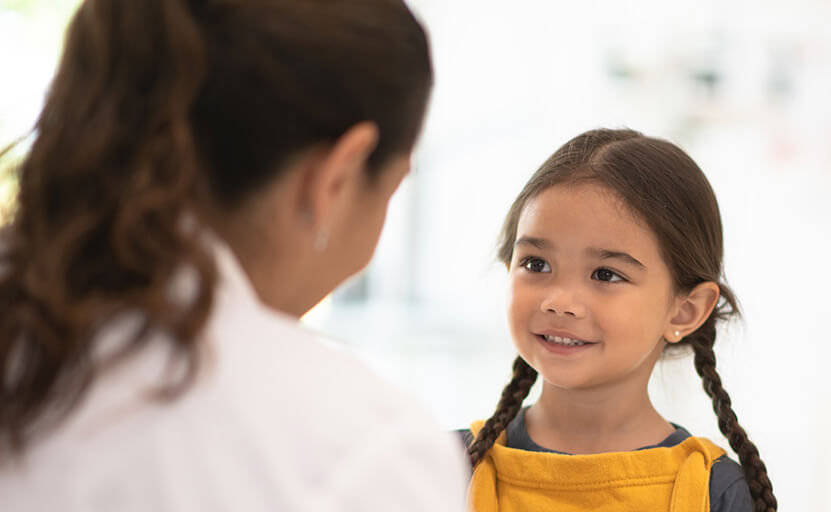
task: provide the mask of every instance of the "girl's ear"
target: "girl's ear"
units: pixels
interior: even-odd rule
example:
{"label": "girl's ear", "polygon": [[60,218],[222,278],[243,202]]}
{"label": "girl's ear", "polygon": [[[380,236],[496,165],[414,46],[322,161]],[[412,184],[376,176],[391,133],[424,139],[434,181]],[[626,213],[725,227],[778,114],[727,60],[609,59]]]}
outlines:
{"label": "girl's ear", "polygon": [[668,343],[676,343],[697,329],[707,320],[717,303],[720,295],[719,287],[716,283],[709,281],[698,285],[686,295],[679,296],[676,300],[676,311],[667,327],[664,338]]}
{"label": "girl's ear", "polygon": [[377,125],[373,122],[366,121],[355,124],[345,131],[314,163],[307,171],[303,186],[301,203],[304,217],[317,227],[327,229],[332,222],[332,217],[336,214],[337,206],[344,195],[357,185],[363,185],[364,175],[371,155],[378,143],[379,133]]}

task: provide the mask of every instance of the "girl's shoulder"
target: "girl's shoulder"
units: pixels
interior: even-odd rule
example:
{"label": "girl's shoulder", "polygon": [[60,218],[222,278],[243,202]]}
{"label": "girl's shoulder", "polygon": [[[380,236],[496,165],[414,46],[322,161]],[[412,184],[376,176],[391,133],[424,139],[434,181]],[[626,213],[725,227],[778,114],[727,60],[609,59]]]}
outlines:
{"label": "girl's shoulder", "polygon": [[711,471],[709,490],[710,496],[710,512],[751,512],[753,508],[751,495],[741,465],[725,454],[714,461]]}
{"label": "girl's shoulder", "polygon": [[[732,459],[725,453],[715,460],[711,469],[709,491],[711,505],[710,512],[751,512],[753,508],[751,495],[741,465]],[[683,426],[672,423],[677,430],[656,446],[672,447],[693,436]]]}

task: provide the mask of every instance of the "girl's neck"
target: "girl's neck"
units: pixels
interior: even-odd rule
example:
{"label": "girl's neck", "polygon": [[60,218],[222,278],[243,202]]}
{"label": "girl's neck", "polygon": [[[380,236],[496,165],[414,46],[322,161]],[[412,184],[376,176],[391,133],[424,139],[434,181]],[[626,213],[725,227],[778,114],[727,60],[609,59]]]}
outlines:
{"label": "girl's neck", "polygon": [[637,390],[618,389],[566,390],[543,383],[543,391],[539,401],[528,410],[525,420],[529,435],[534,442],[548,449],[574,454],[585,454],[628,451],[659,443],[675,430],[655,409],[649,398],[646,386]]}

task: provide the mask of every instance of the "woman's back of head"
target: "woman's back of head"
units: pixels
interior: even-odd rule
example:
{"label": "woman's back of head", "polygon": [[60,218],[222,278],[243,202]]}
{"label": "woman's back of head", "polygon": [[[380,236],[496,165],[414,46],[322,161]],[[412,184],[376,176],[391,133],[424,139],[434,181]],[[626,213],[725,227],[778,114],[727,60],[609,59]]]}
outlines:
{"label": "woman's back of head", "polygon": [[[69,28],[63,57],[36,125],[33,146],[20,167],[18,206],[0,262],[5,271],[0,284],[0,451],[20,452],[45,411],[67,411],[89,385],[95,372],[91,358],[93,336],[101,323],[123,311],[138,309],[145,314],[147,325],[169,331],[195,369],[196,336],[210,311],[215,274],[213,263],[194,231],[184,229],[183,217],[207,207],[229,214],[240,207],[264,185],[277,179],[293,158],[305,149],[330,144],[352,125],[369,120],[378,126],[379,138],[367,170],[371,179],[389,158],[410,151],[418,134],[433,78],[425,33],[404,4],[395,0],[85,0]],[[195,269],[201,283],[193,302],[173,303],[168,289],[172,275],[186,265]]]}

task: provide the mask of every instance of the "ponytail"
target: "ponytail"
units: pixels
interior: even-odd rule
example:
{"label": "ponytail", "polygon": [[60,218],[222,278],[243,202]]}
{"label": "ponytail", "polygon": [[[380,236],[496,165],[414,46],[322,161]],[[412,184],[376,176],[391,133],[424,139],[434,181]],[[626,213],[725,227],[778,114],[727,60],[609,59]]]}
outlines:
{"label": "ponytail", "polygon": [[[214,274],[213,264],[193,233],[180,230],[197,188],[197,160],[187,114],[201,86],[205,65],[199,31],[184,0],[148,0],[141,2],[85,0],[69,27],[64,56],[35,127],[36,140],[20,167],[18,208],[2,242],[0,291],[0,457],[20,452],[37,431],[59,420],[78,401],[104,363],[95,358],[94,333],[103,323],[122,313],[141,311],[144,326],[113,355],[113,360],[135,349],[151,328],[170,334],[179,352],[186,353],[188,371],[175,387],[185,384],[193,374],[196,359],[193,340],[203,325],[211,305]],[[186,304],[174,302],[169,286],[173,275],[187,266],[195,271],[200,286]]]}
{"label": "ponytail", "polygon": [[751,493],[755,512],[775,512],[777,508],[777,501],[772,491],[772,485],[768,477],[766,467],[755,444],[750,441],[746,432],[741,426],[733,409],[730,397],[722,385],[721,379],[716,369],[716,358],[713,349],[716,338],[716,324],[721,320],[737,314],[736,302],[731,291],[726,286],[720,285],[722,302],[701,327],[684,340],[693,348],[695,369],[701,378],[704,389],[712,401],[714,411],[717,415],[719,428],[739,458]]}
{"label": "ponytail", "polygon": [[519,355],[514,361],[512,379],[504,388],[499,402],[494,413],[485,423],[468,447],[468,453],[471,464],[474,468],[493,445],[498,437],[507,426],[517,415],[521,408],[523,402],[537,378],[537,372],[526,363]]}

